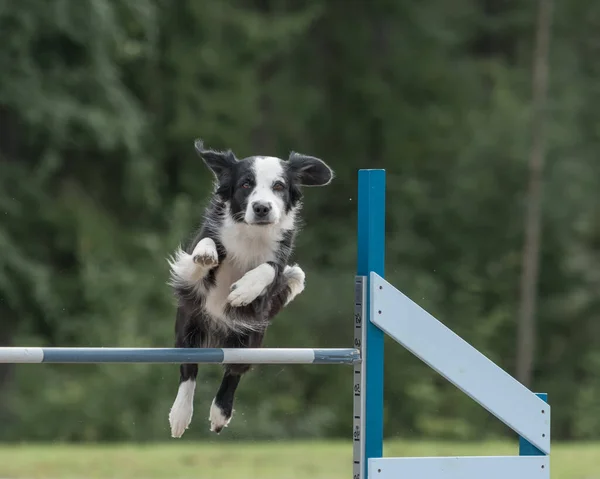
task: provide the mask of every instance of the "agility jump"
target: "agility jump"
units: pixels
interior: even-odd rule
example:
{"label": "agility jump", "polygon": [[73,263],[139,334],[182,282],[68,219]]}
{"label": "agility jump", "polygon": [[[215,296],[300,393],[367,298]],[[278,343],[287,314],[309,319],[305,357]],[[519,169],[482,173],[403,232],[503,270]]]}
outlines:
{"label": "agility jump", "polygon": [[[353,464],[353,479],[481,479],[549,479],[550,429],[551,409],[544,394],[535,394],[524,386],[390,284],[384,278],[385,214],[385,170],[360,170],[358,176],[358,255],[353,326],[355,333],[354,348],[343,349],[191,348],[48,348],[0,347],[0,363],[179,363],[184,362],[234,364],[345,364],[353,366],[354,419],[352,433],[354,447]],[[519,455],[510,456],[383,458],[383,334],[387,334],[507,425],[519,436]]]}

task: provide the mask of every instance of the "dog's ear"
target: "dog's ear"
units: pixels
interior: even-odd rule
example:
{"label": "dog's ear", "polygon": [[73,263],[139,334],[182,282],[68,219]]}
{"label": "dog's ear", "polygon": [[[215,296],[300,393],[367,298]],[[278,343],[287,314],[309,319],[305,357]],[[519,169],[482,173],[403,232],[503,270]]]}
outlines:
{"label": "dog's ear", "polygon": [[223,152],[205,149],[203,142],[200,138],[195,141],[195,147],[196,151],[206,164],[220,181],[229,176],[232,167],[236,164],[237,160],[233,152],[230,150]]}
{"label": "dog's ear", "polygon": [[300,154],[293,151],[289,157],[289,166],[290,170],[298,180],[300,185],[305,186],[324,186],[329,184],[334,178],[334,171],[324,162],[317,158]]}

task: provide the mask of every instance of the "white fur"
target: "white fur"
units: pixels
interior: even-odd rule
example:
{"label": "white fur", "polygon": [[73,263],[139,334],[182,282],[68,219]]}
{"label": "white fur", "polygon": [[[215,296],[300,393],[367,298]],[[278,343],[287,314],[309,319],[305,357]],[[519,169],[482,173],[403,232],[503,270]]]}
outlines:
{"label": "white fur", "polygon": [[211,427],[210,428],[211,432],[219,432],[225,427],[227,427],[231,419],[226,417],[220,407],[215,404],[215,400],[213,399],[210,409],[209,419],[211,423]]}
{"label": "white fur", "polygon": [[284,306],[286,306],[299,294],[304,290],[305,284],[305,274],[299,266],[295,265],[291,267],[287,265],[284,270],[284,275],[286,279],[291,291]]}
{"label": "white fur", "polygon": [[242,278],[246,273],[264,263],[276,260],[276,251],[285,231],[294,228],[296,210],[292,210],[290,213],[281,217],[279,224],[262,226],[250,225],[233,221],[227,212],[220,233],[220,239],[228,254],[216,273],[216,285],[207,291],[204,307],[211,316],[234,330],[240,329],[246,329],[249,325],[232,324],[230,319],[223,313],[231,291],[231,286]]}
{"label": "white fur", "polygon": [[243,277],[231,286],[231,291],[226,300],[234,307],[247,305],[266,292],[267,287],[273,283],[276,271],[269,263],[264,263],[246,273]]}
{"label": "white fur", "polygon": [[193,414],[193,401],[196,384],[195,380],[190,379],[180,384],[177,395],[169,414],[169,421],[171,429],[171,433],[172,437],[177,438],[181,437],[191,422]]}
{"label": "white fur", "polygon": [[171,268],[171,284],[175,285],[196,286],[203,279],[210,269],[218,266],[218,256],[215,243],[211,238],[203,238],[196,246],[191,256],[185,252],[179,247],[175,253],[175,256],[168,260]]}
{"label": "white fur", "polygon": [[226,214],[220,233],[220,239],[227,253],[227,258],[232,260],[247,272],[262,263],[275,260],[275,255],[283,236],[284,230],[290,230],[294,228],[296,211],[292,210],[289,214],[282,216],[278,224],[257,226],[232,221],[230,214]]}
{"label": "white fur", "polygon": [[195,282],[194,279],[196,275],[196,270],[197,266],[195,265],[191,255],[187,253],[180,247],[178,247],[173,256],[167,259],[170,266],[170,279],[169,283],[174,286],[188,285]]}
{"label": "white fur", "polygon": [[231,285],[242,277],[245,270],[229,258],[226,258],[219,268],[216,273],[216,284],[206,292],[204,307],[207,312],[216,320],[228,325],[230,327],[234,327],[230,324],[230,319],[225,315],[224,310],[230,290]]}
{"label": "white fur", "polygon": [[254,189],[249,196],[244,218],[247,223],[251,224],[254,220],[253,203],[260,202],[270,204],[272,208],[267,219],[271,223],[278,223],[285,211],[285,205],[280,195],[273,191],[273,184],[277,181],[285,182],[284,174],[284,170],[280,159],[275,157],[257,157],[253,166],[256,184]]}
{"label": "white fur", "polygon": [[204,269],[209,269],[218,266],[218,255],[215,242],[210,238],[203,238],[198,243],[194,249],[192,255],[194,263],[198,264]]}

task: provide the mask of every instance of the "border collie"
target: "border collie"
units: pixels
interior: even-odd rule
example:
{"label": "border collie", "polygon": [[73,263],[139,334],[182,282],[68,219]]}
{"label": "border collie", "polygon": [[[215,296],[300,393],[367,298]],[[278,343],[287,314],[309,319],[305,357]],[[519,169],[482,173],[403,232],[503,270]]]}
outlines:
{"label": "border collie", "polygon": [[[320,159],[292,152],[287,161],[270,156],[253,156],[238,160],[231,150],[222,152],[205,149],[202,140],[195,140],[195,150],[215,176],[215,188],[198,233],[186,249],[179,248],[170,259],[170,283],[178,301],[175,325],[175,347],[240,348],[260,348],[266,331],[272,319],[304,289],[305,274],[298,265],[288,265],[299,225],[302,193],[301,186],[327,186],[333,179],[333,170]],[[222,381],[210,408],[211,431],[218,433],[231,421],[235,393],[241,378],[252,366],[245,364],[226,364]],[[169,415],[172,437],[181,437],[191,423],[198,364],[181,364],[179,389]]]}

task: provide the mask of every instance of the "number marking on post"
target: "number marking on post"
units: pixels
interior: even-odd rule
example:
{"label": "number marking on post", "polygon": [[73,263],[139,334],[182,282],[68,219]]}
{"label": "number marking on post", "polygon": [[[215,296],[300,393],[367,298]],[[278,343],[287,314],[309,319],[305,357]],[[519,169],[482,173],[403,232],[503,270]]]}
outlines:
{"label": "number marking on post", "polygon": [[[364,404],[362,392],[364,389],[364,384],[363,363],[355,364],[354,373],[354,383],[353,392],[354,396],[353,439],[353,479],[362,479],[362,475],[364,460],[364,447],[361,433],[364,429],[363,420],[364,416],[363,411]],[[355,281],[355,300],[354,323],[355,328],[354,343],[355,348],[360,350],[361,358],[364,358],[364,351],[362,347],[364,343],[364,336],[363,319],[365,316],[365,306],[364,302],[366,291],[366,278],[362,276],[356,276]]]}

